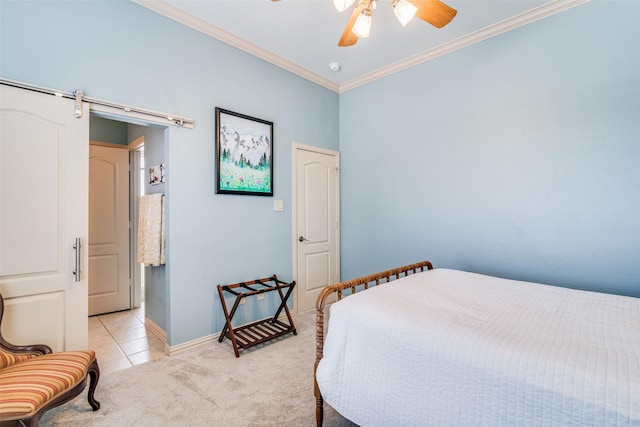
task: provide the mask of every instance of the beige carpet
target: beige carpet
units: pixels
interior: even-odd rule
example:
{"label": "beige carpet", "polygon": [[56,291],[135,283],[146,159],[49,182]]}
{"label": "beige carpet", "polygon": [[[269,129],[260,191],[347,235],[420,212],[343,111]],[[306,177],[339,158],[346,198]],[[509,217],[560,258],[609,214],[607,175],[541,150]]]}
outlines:
{"label": "beige carpet", "polygon": [[[313,368],[315,348],[315,311],[310,311],[293,317],[298,336],[290,335],[249,350],[242,351],[239,358],[235,357],[230,343],[226,338],[221,344],[216,341],[166,358],[101,376],[96,392],[96,398],[101,404],[101,409],[93,413],[86,399],[86,390],[76,399],[46,413],[41,420],[41,426],[299,426],[315,426],[315,399],[313,393]],[[351,427],[356,426],[342,417],[325,404],[325,427]]]}

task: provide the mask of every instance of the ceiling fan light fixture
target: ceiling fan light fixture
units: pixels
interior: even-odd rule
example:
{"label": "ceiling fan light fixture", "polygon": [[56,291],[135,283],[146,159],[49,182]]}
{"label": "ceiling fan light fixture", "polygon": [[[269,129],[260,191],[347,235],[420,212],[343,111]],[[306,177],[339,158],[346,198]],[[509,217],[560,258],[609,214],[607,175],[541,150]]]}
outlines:
{"label": "ceiling fan light fixture", "polygon": [[405,26],[411,21],[416,14],[418,8],[414,5],[410,3],[406,0],[393,0],[392,7],[396,16],[402,25]]}
{"label": "ceiling fan light fixture", "polygon": [[[437,28],[441,28],[448,24],[456,16],[457,11],[439,0],[390,0],[395,14],[404,27],[416,16]],[[377,0],[355,0],[356,6],[354,6],[348,21],[338,42],[338,46],[345,47],[352,46],[356,44],[359,38],[369,36],[372,18],[372,12],[377,3]],[[340,1],[352,1],[350,0],[334,0],[335,4]]]}
{"label": "ceiling fan light fixture", "polygon": [[372,16],[371,10],[365,9],[358,17],[355,22],[353,26],[352,31],[356,36],[361,37],[368,37],[370,32],[371,24],[371,14]]}
{"label": "ceiling fan light fixture", "polygon": [[340,12],[342,12],[348,8],[354,3],[355,3],[355,0],[333,0],[335,8]]}

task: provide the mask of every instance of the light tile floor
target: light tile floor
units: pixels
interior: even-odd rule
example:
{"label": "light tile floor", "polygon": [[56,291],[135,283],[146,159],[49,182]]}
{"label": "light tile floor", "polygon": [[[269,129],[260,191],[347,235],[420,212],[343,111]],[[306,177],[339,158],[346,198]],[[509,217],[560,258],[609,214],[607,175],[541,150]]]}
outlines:
{"label": "light tile floor", "polygon": [[141,308],[89,317],[89,347],[96,352],[101,374],[122,370],[152,360],[168,357],[164,351],[164,343],[152,334],[148,333],[144,325],[144,307]]}

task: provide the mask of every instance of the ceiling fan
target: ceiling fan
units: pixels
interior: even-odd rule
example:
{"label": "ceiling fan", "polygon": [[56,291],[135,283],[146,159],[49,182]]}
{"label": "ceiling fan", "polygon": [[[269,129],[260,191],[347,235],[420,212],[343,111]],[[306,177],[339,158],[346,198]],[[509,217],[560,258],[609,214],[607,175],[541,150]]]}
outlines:
{"label": "ceiling fan", "polygon": [[[438,0],[391,0],[392,9],[403,26],[405,26],[416,16],[440,29],[448,24],[457,14],[456,10]],[[345,47],[355,45],[360,37],[368,37],[371,24],[372,11],[376,8],[377,0],[333,0],[336,9],[341,12],[345,10],[355,3],[352,13],[337,46]],[[275,2],[280,0],[270,0]]]}
{"label": "ceiling fan", "polygon": [[[441,28],[448,24],[456,15],[457,11],[453,8],[443,3],[439,0],[391,0],[391,6],[402,26],[406,26],[415,16],[427,22],[437,28]],[[352,46],[357,43],[360,37],[368,37],[371,26],[371,16],[378,0],[333,0],[333,3],[339,12],[343,12],[349,8],[352,4],[356,3],[338,44],[338,46]],[[274,2],[281,0],[270,0]]]}
{"label": "ceiling fan", "polygon": [[[438,28],[445,26],[456,16],[457,11],[438,0],[392,0],[391,5],[397,17],[403,26],[406,26],[415,15]],[[340,39],[338,45],[344,47],[354,45],[360,37],[368,37],[370,28],[372,12],[376,7],[377,0],[343,0],[334,0],[334,5],[338,11],[344,11],[354,3],[356,4]]]}

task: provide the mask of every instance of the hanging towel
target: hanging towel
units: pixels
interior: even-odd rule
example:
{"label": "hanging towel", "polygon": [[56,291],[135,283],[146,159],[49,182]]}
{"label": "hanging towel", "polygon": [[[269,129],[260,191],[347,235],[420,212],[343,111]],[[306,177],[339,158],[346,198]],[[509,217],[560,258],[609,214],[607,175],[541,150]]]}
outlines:
{"label": "hanging towel", "polygon": [[164,225],[164,194],[151,194],[140,197],[138,236],[137,242],[138,248],[137,262],[145,264],[147,266],[157,266],[165,264],[164,249],[165,244]]}

